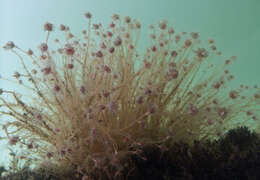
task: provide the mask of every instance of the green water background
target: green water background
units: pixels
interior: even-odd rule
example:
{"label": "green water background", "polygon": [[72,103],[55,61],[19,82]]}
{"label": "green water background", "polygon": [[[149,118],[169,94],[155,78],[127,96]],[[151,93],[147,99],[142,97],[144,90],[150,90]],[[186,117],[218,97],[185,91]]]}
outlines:
{"label": "green water background", "polygon": [[[2,47],[7,41],[11,40],[24,49],[30,48],[35,49],[39,44],[45,40],[46,34],[42,29],[42,25],[47,21],[57,25],[62,23],[70,26],[72,31],[75,35],[80,36],[82,29],[86,28],[87,22],[83,15],[86,11],[90,11],[93,15],[93,22],[109,23],[112,13],[117,13],[124,16],[128,15],[139,20],[142,24],[143,28],[141,34],[141,45],[146,45],[149,34],[147,30],[149,25],[156,23],[163,19],[167,19],[177,32],[187,31],[188,32],[199,32],[202,40],[207,40],[209,37],[215,39],[218,49],[222,51],[224,57],[237,56],[238,60],[233,66],[231,70],[235,76],[235,79],[231,86],[237,86],[241,84],[245,84],[252,85],[256,84],[260,85],[260,73],[259,69],[260,65],[260,19],[260,0],[43,0],[0,0],[0,46]],[[1,49],[0,52],[0,74],[5,77],[11,77],[14,71],[22,68],[17,58],[12,54]],[[7,165],[9,159],[5,141],[0,143],[0,163]],[[0,88],[11,89],[19,91],[19,86],[2,81],[0,81]],[[1,117],[0,121],[3,122],[5,118]]]}

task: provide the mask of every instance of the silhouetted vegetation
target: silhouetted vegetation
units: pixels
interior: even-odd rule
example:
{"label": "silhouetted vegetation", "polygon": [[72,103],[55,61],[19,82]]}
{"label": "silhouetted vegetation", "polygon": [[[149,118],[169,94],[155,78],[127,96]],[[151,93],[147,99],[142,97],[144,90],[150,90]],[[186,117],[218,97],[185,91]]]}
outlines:
{"label": "silhouetted vegetation", "polygon": [[[89,175],[85,172],[90,180],[98,179],[107,180],[107,179],[122,180],[126,179],[131,180],[141,179],[158,180],[243,180],[258,180],[260,177],[260,138],[256,133],[252,132],[246,127],[240,127],[231,130],[218,140],[212,141],[207,140],[203,142],[195,141],[192,146],[184,142],[175,143],[169,147],[168,147],[167,143],[161,144],[150,144],[138,145],[132,149],[140,154],[122,154],[118,156],[119,163],[114,166],[111,165],[111,159],[107,159],[104,161],[103,168],[98,167],[93,169]],[[84,178],[74,169],[69,170],[71,171],[65,171],[61,174],[55,174],[55,172],[48,174],[51,170],[40,170],[34,171],[27,168],[23,168],[18,172],[9,174],[5,177],[2,177],[3,180],[26,180],[32,178],[39,180],[80,180]]]}

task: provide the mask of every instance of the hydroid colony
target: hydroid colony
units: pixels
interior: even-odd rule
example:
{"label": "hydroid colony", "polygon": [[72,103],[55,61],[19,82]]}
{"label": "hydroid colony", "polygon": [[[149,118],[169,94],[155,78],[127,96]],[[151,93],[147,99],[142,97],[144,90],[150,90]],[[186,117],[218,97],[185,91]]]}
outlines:
{"label": "hydroid colony", "polygon": [[[47,22],[44,26],[47,36],[46,41],[39,44],[37,54],[31,49],[24,51],[13,42],[7,42],[4,48],[16,54],[23,66],[23,71],[15,72],[14,76],[20,84],[32,92],[31,98],[24,101],[21,93],[1,89],[0,94],[5,94],[13,98],[15,102],[9,102],[2,96],[0,97],[2,109],[0,113],[12,117],[14,121],[9,121],[2,126],[11,145],[20,144],[23,148],[23,158],[30,158],[42,165],[53,164],[60,166],[70,166],[86,169],[94,167],[100,167],[105,158],[109,158],[112,165],[119,166],[119,153],[139,153],[135,151],[131,151],[131,147],[148,143],[161,144],[168,142],[176,142],[182,140],[191,144],[194,140],[213,139],[218,137],[228,130],[244,123],[235,119],[251,119],[257,123],[257,112],[260,102],[260,91],[256,85],[249,94],[249,86],[243,85],[236,89],[229,88],[229,83],[235,77],[227,70],[231,63],[236,60],[235,56],[223,60],[212,39],[209,39],[205,47],[200,46],[199,33],[178,33],[164,21],[150,27],[150,42],[145,52],[138,52],[137,47],[142,24],[128,16],[123,18],[118,15],[114,14],[108,28],[100,24],[91,24],[92,16],[89,12],[84,15],[88,21],[88,28],[82,31],[83,38],[79,39],[73,35],[68,26],[62,25],[54,28],[53,24]],[[65,36],[64,40],[56,39],[57,49],[49,48],[49,42],[54,30],[63,32]],[[34,66],[26,66],[25,62],[30,59]]]}

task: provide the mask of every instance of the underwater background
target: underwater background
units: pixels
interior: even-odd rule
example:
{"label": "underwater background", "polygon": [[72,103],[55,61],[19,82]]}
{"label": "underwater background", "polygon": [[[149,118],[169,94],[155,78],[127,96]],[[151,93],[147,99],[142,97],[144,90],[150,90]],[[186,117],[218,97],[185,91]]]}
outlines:
{"label": "underwater background", "polygon": [[[258,0],[192,0],[91,0],[47,0],[43,1],[27,0],[0,0],[0,46],[2,47],[8,41],[13,41],[21,47],[25,49],[37,47],[46,37],[46,33],[42,32],[42,25],[48,21],[56,25],[63,23],[70,26],[71,30],[76,36],[81,37],[81,30],[86,28],[87,24],[83,16],[86,11],[90,11],[93,15],[93,22],[108,23],[112,14],[114,13],[138,19],[141,23],[142,27],[139,45],[140,47],[145,46],[148,41],[148,25],[157,23],[161,20],[166,19],[170,25],[174,27],[178,32],[199,32],[201,41],[211,38],[215,40],[215,44],[222,53],[224,57],[237,56],[237,60],[230,69],[236,78],[229,86],[237,87],[241,84],[245,84],[252,86],[256,84],[260,86],[260,55],[259,51],[260,33],[260,1]],[[16,70],[22,68],[17,59],[13,54],[5,52],[1,47],[0,54],[0,75],[6,77],[11,77]],[[9,158],[6,141],[2,141],[0,145],[0,164],[8,165]],[[21,92],[17,85],[4,81],[0,81],[0,88],[16,90]],[[0,123],[4,122],[6,117],[0,115]],[[2,133],[0,128],[0,135]]]}

